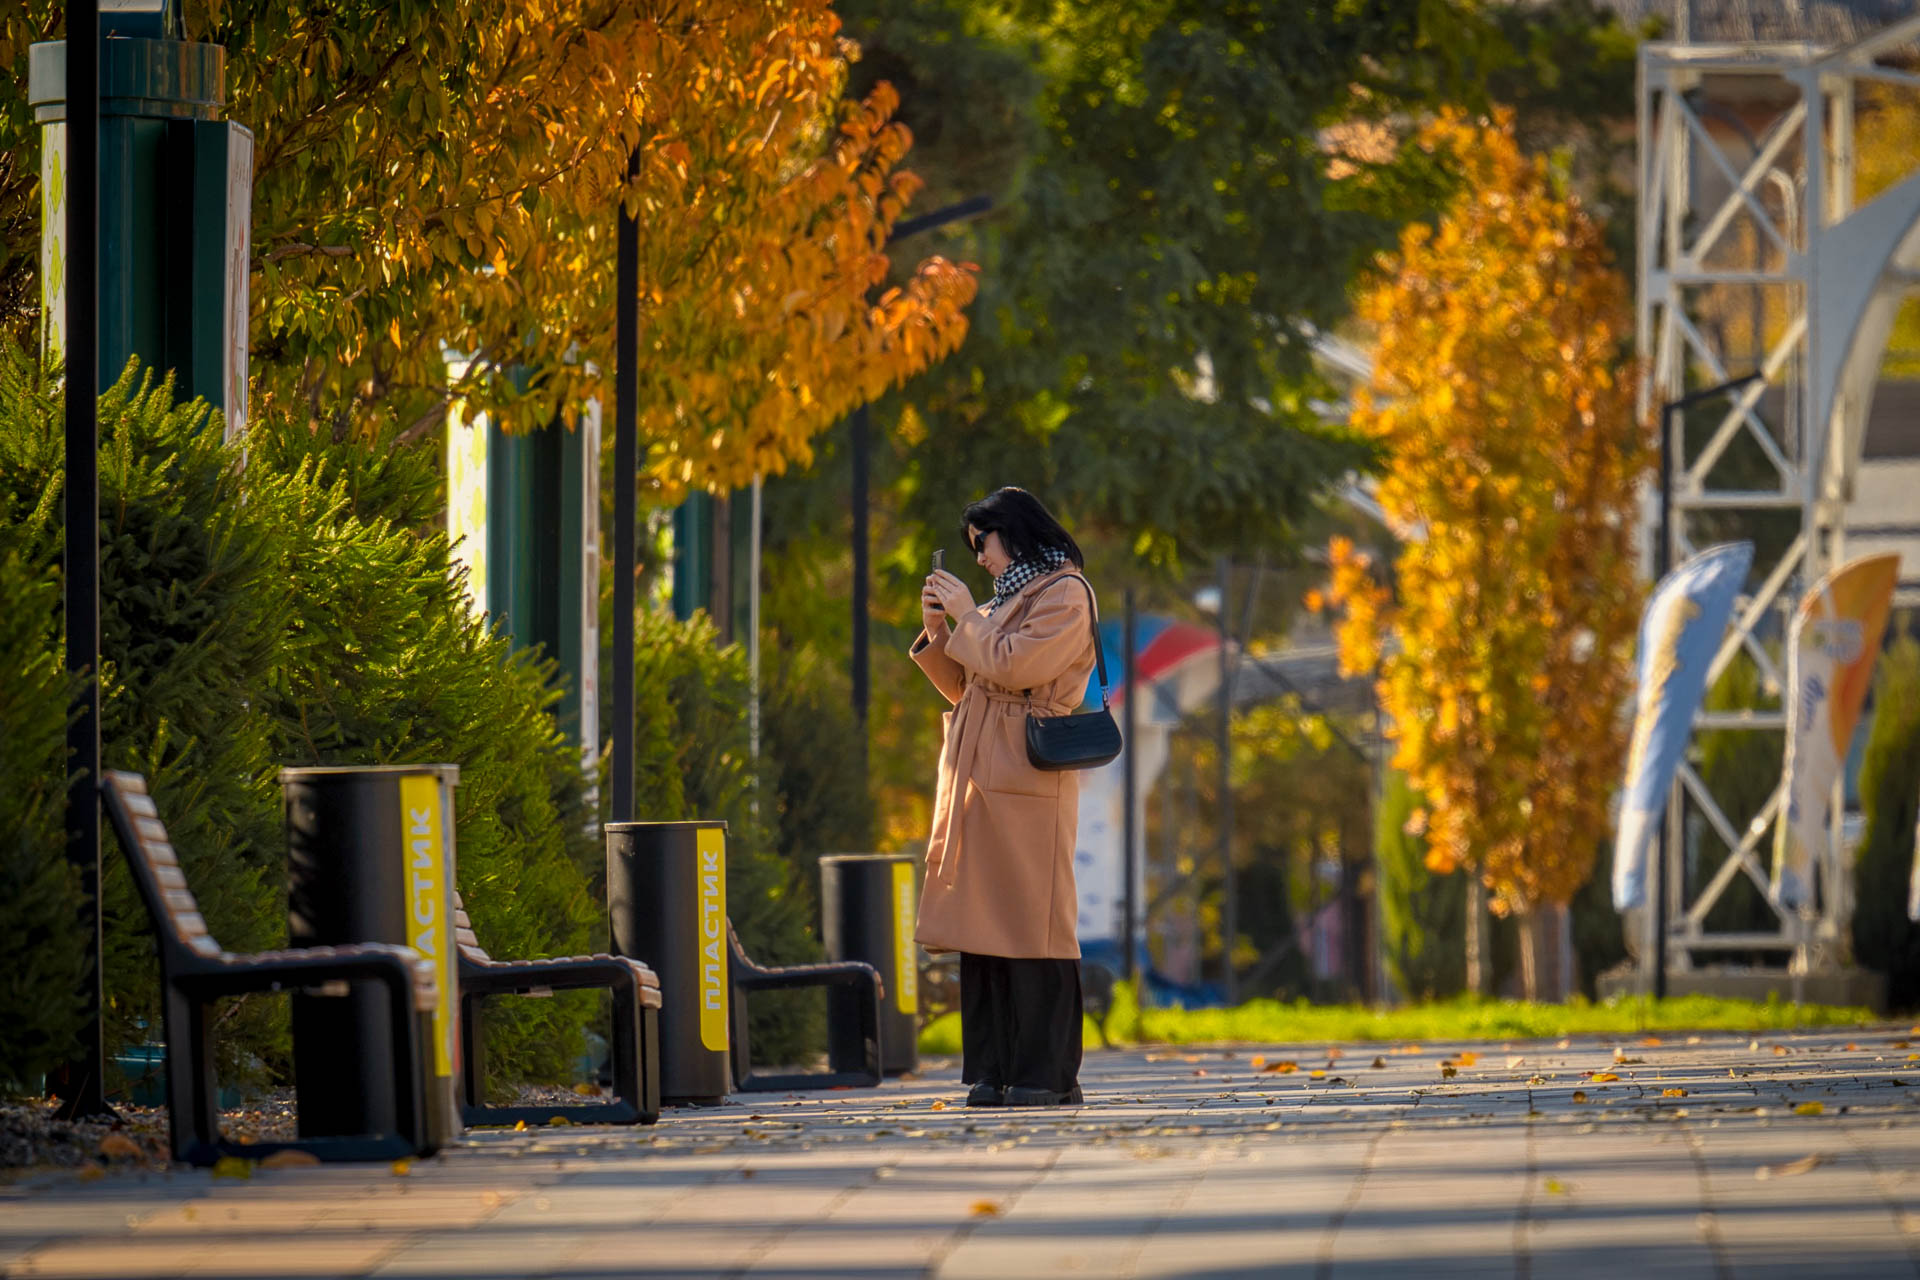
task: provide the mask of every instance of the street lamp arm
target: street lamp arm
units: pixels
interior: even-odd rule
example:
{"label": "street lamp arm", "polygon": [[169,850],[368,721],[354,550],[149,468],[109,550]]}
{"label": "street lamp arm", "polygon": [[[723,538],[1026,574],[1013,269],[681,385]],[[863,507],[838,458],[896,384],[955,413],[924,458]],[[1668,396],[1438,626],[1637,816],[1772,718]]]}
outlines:
{"label": "street lamp arm", "polygon": [[983,194],[895,224],[887,239],[888,245],[936,227],[982,215],[993,207],[992,197]]}

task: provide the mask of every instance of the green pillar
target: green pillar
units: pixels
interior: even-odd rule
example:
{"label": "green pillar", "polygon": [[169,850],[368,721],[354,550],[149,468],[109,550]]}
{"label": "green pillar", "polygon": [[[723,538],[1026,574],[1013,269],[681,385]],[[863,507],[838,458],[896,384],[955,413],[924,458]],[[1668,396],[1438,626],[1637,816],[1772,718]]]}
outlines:
{"label": "green pillar", "polygon": [[[224,49],[181,40],[173,7],[164,0],[127,0],[102,15],[100,73],[99,275],[98,372],[102,386],[118,378],[129,358],[137,355],[144,366],[174,373],[180,398],[203,397],[224,414],[229,439],[244,429],[247,401],[247,330],[253,135],[224,118]],[[63,351],[66,154],[65,42],[33,44],[29,52],[29,101],[42,132],[42,291],[45,347],[50,355]]]}
{"label": "green pillar", "polygon": [[710,607],[714,583],[715,500],[704,491],[690,494],[673,512],[672,606],[676,619],[687,620],[696,612]]}
{"label": "green pillar", "polygon": [[717,497],[701,492],[689,495],[673,513],[674,542],[672,603],[676,618],[685,619],[704,608],[713,621],[723,646],[747,635],[750,624],[750,563],[752,540],[752,504],[742,494]]}
{"label": "green pillar", "polygon": [[521,435],[506,434],[484,414],[465,420],[450,414],[447,439],[448,527],[456,561],[466,569],[473,607],[491,616],[520,648],[537,647],[556,661],[565,687],[555,714],[563,732],[576,737],[588,755],[598,751],[599,406],[590,404],[574,431],[557,422],[544,430]]}

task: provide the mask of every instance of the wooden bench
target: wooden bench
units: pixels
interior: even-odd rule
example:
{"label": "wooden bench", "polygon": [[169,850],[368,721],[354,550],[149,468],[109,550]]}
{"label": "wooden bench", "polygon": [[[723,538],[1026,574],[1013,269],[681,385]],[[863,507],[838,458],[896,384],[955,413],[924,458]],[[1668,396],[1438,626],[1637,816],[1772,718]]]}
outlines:
{"label": "wooden bench", "polygon": [[[323,1160],[390,1159],[433,1151],[426,1122],[424,1048],[432,1043],[428,1019],[439,996],[432,963],[409,947],[377,943],[238,954],[223,950],[209,932],[142,775],[109,770],[100,782],[106,809],[154,926],[160,961],[166,1055],[166,1085],[174,1158],[206,1166],[226,1155],[260,1159],[281,1150],[306,1151]],[[262,992],[301,991],[316,995],[337,995],[350,983],[376,983],[386,988],[390,1013],[396,1122],[394,1133],[241,1144],[221,1138],[209,1006],[220,997]]]}
{"label": "wooden bench", "polygon": [[[480,945],[458,893],[455,898],[463,1048],[463,1120],[467,1125],[546,1124],[557,1118],[573,1122],[611,1124],[654,1123],[660,1115],[659,1016],[662,1000],[657,974],[640,961],[604,954],[565,958],[507,961],[493,959]],[[602,989],[612,993],[613,1033],[610,1049],[614,1100],[605,1103],[499,1107],[485,1105],[485,1063],[479,1004],[484,997],[497,994],[550,995],[557,989]]]}
{"label": "wooden bench", "polygon": [[[879,972],[867,963],[850,961],[775,967],[759,966],[748,957],[729,919],[730,980],[734,996],[732,1003],[731,1067],[737,1091],[781,1091],[846,1087],[875,1087],[882,1081],[879,1035],[882,982]],[[748,1030],[747,997],[750,992],[811,987],[824,985],[828,993],[827,1017],[829,1070],[823,1072],[755,1073],[752,1068]]]}

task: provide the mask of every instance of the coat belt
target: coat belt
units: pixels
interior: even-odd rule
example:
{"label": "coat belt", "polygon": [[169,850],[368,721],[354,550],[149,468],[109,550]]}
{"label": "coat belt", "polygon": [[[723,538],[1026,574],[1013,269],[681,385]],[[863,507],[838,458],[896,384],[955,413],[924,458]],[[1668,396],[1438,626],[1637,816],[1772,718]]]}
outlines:
{"label": "coat belt", "polygon": [[929,867],[930,873],[944,885],[951,886],[957,871],[958,829],[966,795],[965,788],[972,779],[987,725],[989,705],[1029,707],[1042,715],[1063,715],[1074,709],[1050,702],[1029,699],[1027,694],[994,688],[970,681],[955,712],[955,787],[950,799],[939,865]]}

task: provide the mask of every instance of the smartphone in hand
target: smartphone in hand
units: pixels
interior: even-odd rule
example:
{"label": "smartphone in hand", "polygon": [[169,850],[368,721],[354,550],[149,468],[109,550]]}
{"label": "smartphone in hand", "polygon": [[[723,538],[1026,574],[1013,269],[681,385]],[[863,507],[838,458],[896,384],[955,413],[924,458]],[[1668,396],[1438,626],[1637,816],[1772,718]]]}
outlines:
{"label": "smartphone in hand", "polygon": [[[944,549],[936,549],[932,552],[931,561],[931,572],[941,572],[944,568]],[[936,611],[944,611],[942,606],[937,604],[929,606]]]}

